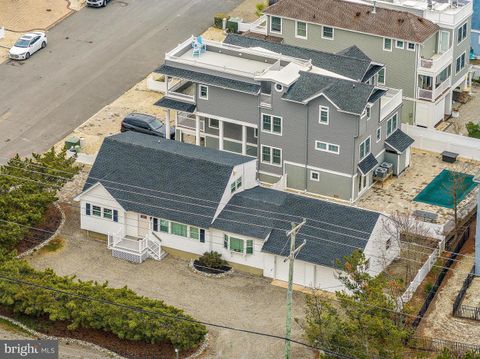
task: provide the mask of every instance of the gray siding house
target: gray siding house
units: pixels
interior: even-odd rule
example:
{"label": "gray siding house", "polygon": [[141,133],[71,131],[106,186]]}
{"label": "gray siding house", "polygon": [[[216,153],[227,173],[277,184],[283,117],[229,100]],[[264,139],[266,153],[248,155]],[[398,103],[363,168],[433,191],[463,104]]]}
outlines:
{"label": "gray siding house", "polygon": [[385,69],[379,74],[379,82],[387,86],[403,89],[403,100],[402,122],[432,128],[447,115],[452,113],[453,89],[465,90],[469,85],[468,76],[471,20],[472,12],[471,1],[457,2],[457,6],[432,1],[429,7],[425,1],[372,1],[372,4],[337,0],[281,0],[265,10],[267,21],[267,36],[283,43],[325,51],[337,52],[349,46],[356,45],[372,59],[385,65]]}
{"label": "gray siding house", "polygon": [[393,173],[399,175],[409,164],[411,139],[399,129],[402,103],[402,91],[378,85],[378,73],[385,67],[372,61],[355,46],[340,51],[336,54],[306,49],[238,35],[229,35],[224,42],[203,41],[202,51],[196,53],[192,46],[195,38],[189,39],[166,54],[165,63],[155,71],[162,75],[165,86],[165,96],[156,104],[167,109],[167,124],[170,124],[170,109],[175,114],[176,140],[257,158],[258,162],[257,174],[260,181],[284,188],[336,198],[352,202],[358,199],[374,182],[373,170],[384,161],[393,163]]}

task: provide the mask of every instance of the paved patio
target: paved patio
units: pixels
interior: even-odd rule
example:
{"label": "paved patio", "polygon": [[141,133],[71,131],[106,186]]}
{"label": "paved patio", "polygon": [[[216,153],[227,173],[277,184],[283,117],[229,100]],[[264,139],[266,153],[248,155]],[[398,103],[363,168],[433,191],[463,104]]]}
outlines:
{"label": "paved patio", "polygon": [[459,134],[467,136],[468,134],[465,125],[469,122],[480,123],[480,114],[478,109],[480,108],[480,86],[474,83],[472,87],[471,96],[471,100],[465,104],[461,105],[459,103],[459,118],[449,118],[446,122],[450,124],[445,131],[447,132]]}
{"label": "paved patio", "polygon": [[[447,169],[455,171],[465,172],[473,175],[477,173],[480,164],[476,161],[467,161],[461,160],[453,164],[442,162],[440,154],[438,154],[422,150],[412,149],[412,157],[411,166],[402,174],[398,177],[392,177],[385,182],[383,188],[379,185],[374,185],[356,204],[357,206],[385,213],[393,213],[397,211],[406,213],[410,213],[416,210],[420,210],[432,212],[438,214],[438,223],[443,224],[453,218],[453,210],[441,207],[413,201],[416,195],[422,191],[443,169]],[[467,203],[473,203],[475,198],[476,188],[466,198],[461,204],[463,206]]]}

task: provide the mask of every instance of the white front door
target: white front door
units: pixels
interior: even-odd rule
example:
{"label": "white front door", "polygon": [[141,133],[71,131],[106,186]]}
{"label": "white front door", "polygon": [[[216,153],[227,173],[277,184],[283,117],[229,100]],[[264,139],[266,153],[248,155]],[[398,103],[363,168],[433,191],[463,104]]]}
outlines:
{"label": "white front door", "polygon": [[150,221],[148,217],[148,216],[139,214],[138,227],[138,235],[140,238],[144,238],[148,233],[150,229]]}

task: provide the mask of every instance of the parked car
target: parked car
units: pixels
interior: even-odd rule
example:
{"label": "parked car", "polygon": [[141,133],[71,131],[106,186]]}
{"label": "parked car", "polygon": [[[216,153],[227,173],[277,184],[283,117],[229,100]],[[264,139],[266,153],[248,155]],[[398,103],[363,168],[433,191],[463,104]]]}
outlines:
{"label": "parked car", "polygon": [[[121,125],[121,132],[132,131],[153,135],[165,138],[165,128],[164,124],[155,117],[150,115],[138,113],[131,113],[124,118]],[[175,139],[175,129],[171,126],[170,135],[170,139]]]}
{"label": "parked car", "polygon": [[31,55],[37,51],[46,47],[47,45],[47,38],[45,32],[34,32],[22,35],[11,48],[9,51],[9,58],[13,59],[18,60],[28,59]]}
{"label": "parked car", "polygon": [[105,7],[110,0],[86,0],[86,2],[87,6],[94,7]]}

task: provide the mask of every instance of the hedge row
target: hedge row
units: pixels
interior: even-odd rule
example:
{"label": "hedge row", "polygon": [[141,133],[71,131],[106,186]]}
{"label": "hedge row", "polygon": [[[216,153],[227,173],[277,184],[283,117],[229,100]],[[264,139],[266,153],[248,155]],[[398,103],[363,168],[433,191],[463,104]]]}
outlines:
{"label": "hedge row", "polygon": [[0,271],[2,275],[80,295],[140,308],[160,314],[158,316],[139,312],[107,304],[74,297],[64,294],[26,285],[0,280],[0,305],[11,308],[15,312],[35,317],[48,318],[53,321],[67,321],[71,330],[79,327],[97,329],[112,333],[123,339],[153,343],[170,343],[175,347],[183,350],[187,350],[195,347],[202,341],[207,331],[204,325],[193,322],[171,318],[172,316],[189,320],[194,320],[175,307],[166,305],[163,301],[155,300],[139,296],[128,288],[116,289],[108,287],[108,283],[100,284],[90,281],[86,282],[78,281],[73,277],[61,277],[55,274],[52,270],[38,271],[30,267],[27,262],[13,259],[0,258]]}

